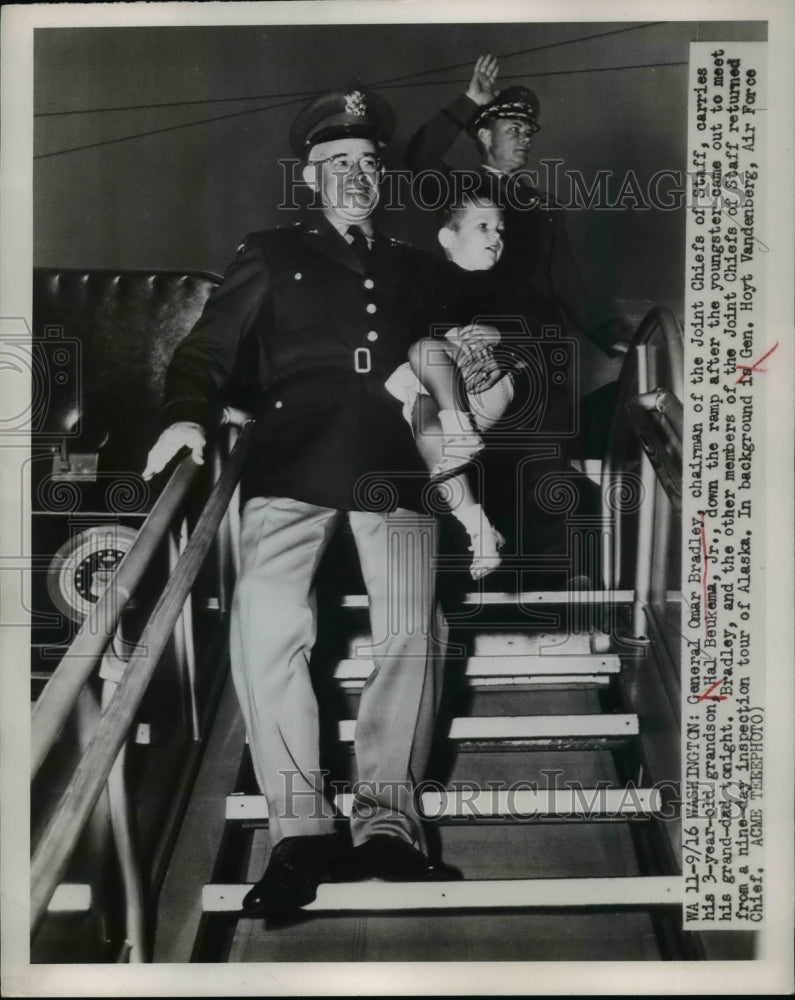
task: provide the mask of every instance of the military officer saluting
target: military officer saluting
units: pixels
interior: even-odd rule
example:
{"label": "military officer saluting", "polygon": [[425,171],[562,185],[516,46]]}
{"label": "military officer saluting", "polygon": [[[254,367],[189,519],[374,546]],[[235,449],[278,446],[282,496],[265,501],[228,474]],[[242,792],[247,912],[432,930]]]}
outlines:
{"label": "military officer saluting", "polygon": [[533,136],[539,131],[540,102],[535,92],[523,86],[513,86],[499,92],[495,86],[499,69],[495,56],[483,55],[476,62],[468,88],[421,127],[409,142],[405,156],[413,172],[442,172],[455,183],[467,180],[471,190],[473,178],[466,179],[461,172],[452,171],[444,160],[461,131],[466,131],[475,142],[481,163],[475,181],[477,192],[487,195],[504,209],[505,249],[498,266],[509,283],[524,290],[529,312],[540,316],[544,323],[560,324],[564,316],[606,354],[625,353],[626,326],[609,297],[593,293],[585,283],[569,243],[564,212],[548,194],[530,185],[527,165]]}
{"label": "military officer saluting", "polygon": [[[481,56],[476,62],[468,88],[422,126],[409,141],[405,157],[417,175],[420,195],[423,189],[422,173],[427,171],[431,194],[438,185],[437,173],[444,174],[453,190],[462,185],[503,208],[504,250],[492,273],[491,301],[494,315],[522,316],[528,330],[538,337],[544,327],[565,329],[566,321],[610,357],[625,353],[630,329],[609,297],[595,293],[586,285],[569,243],[565,213],[548,194],[532,185],[527,167],[534,135],[539,131],[540,102],[535,92],[521,85],[497,91],[498,62],[492,55]],[[562,380],[556,389],[551,374],[545,376],[551,387],[540,422],[534,416],[531,427],[524,421],[533,411],[538,391],[533,365],[526,365],[515,382],[513,403],[497,433],[515,432],[516,447],[495,449],[486,457],[485,479],[490,485],[490,508],[503,533],[526,554],[542,559],[569,560],[572,551],[568,515],[540,502],[545,483],[564,477],[571,484],[569,454],[573,430],[606,420],[597,410],[588,421],[570,405],[569,396],[580,394],[573,354],[569,351],[569,362],[554,375]],[[452,171],[445,159],[463,130],[474,140],[480,161],[477,171]],[[551,585],[543,573],[537,582],[541,590]]]}
{"label": "military officer saluting", "polygon": [[[428,478],[400,406],[384,387],[385,378],[406,358],[409,345],[428,332],[428,308],[438,290],[436,277],[443,261],[381,235],[373,224],[381,171],[379,151],[394,129],[394,113],[379,95],[354,88],[315,99],[300,112],[291,131],[291,144],[303,162],[302,176],[322,207],[307,224],[248,235],[190,335],[178,346],[166,376],[165,429],[150,454],[145,477],[158,472],[185,445],[200,462],[206,428],[242,370],[256,418],[251,450],[242,477],[241,566],[233,603],[230,639],[232,674],[245,720],[256,776],[268,803],[272,852],[264,875],[244,899],[245,914],[276,913],[311,901],[332,864],[341,860],[349,877],[413,881],[458,876],[456,871],[426,857],[412,790],[426,768],[438,701],[441,664],[433,627],[434,601],[430,547],[414,543],[420,534],[432,539],[433,523],[419,502]],[[317,566],[338,521],[349,519],[369,597],[375,667],[362,693],[355,737],[357,775],[367,800],[355,796],[350,826],[353,848],[336,834],[332,808],[324,795],[318,745],[318,706],[307,671],[316,628],[312,587]],[[397,544],[399,568],[388,563]]]}

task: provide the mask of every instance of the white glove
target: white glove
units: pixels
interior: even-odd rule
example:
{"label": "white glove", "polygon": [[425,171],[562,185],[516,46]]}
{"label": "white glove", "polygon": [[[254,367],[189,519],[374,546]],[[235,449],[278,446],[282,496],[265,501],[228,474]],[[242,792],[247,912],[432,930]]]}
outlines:
{"label": "white glove", "polygon": [[193,459],[199,465],[204,464],[203,453],[205,442],[205,435],[203,427],[199,423],[188,421],[179,421],[166,428],[162,433],[148,455],[146,467],[142,475],[144,480],[149,480],[154,475],[160,472],[183,447],[189,448]]}

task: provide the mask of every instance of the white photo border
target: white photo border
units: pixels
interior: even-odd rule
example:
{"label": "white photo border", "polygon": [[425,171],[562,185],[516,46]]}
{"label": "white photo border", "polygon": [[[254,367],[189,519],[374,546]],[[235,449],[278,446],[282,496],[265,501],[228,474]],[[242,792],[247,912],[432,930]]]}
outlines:
{"label": "white photo border", "polygon": [[[767,440],[768,594],[764,624],[771,652],[767,685],[767,706],[777,706],[767,719],[768,869],[771,875],[763,956],[752,962],[480,963],[204,965],[186,966],[32,966],[28,964],[28,784],[29,728],[18,708],[29,704],[29,637],[22,627],[4,631],[0,742],[2,777],[2,968],[6,996],[168,996],[357,995],[443,995],[787,993],[792,989],[793,890],[793,602],[793,232],[793,52],[795,12],[789,0],[694,2],[672,0],[667,4],[537,0],[532,4],[494,0],[488,4],[426,0],[422,4],[375,0],[322,2],[226,3],[168,3],[5,5],[2,10],[2,143],[0,147],[0,223],[3,227],[0,266],[0,318],[30,317],[32,245],[33,32],[36,27],[319,23],[533,21],[710,20],[769,20],[769,94],[767,231],[771,234],[767,302],[770,341],[780,340],[775,376],[768,379],[767,420],[777,432]],[[0,532],[4,552],[26,513],[19,506],[19,491],[2,469]],[[22,601],[4,579],[2,601]]]}

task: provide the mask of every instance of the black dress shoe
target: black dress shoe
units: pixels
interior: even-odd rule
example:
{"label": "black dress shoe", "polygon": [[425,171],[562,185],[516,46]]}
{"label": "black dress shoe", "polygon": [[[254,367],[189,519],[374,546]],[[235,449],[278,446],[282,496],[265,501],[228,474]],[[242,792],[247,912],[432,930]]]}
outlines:
{"label": "black dress shoe", "polygon": [[266,869],[262,877],[243,898],[242,910],[243,916],[264,916],[288,913],[313,901],[316,897],[317,886],[326,879],[328,867],[344,852],[346,844],[337,834],[288,837],[278,842],[273,849]]}
{"label": "black dress shoe", "polygon": [[382,834],[374,836],[350,851],[350,863],[345,868],[347,877],[351,880],[380,879],[386,881],[413,882],[462,880],[463,876],[459,870],[440,861],[433,861],[400,837]]}

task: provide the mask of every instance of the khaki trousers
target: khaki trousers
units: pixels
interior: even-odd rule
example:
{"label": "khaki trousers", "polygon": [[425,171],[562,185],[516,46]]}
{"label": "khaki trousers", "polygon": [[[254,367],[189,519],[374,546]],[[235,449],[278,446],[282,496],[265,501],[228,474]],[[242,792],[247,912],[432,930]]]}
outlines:
{"label": "khaki trousers", "polygon": [[[307,667],[316,636],[316,607],[313,582],[320,559],[343,512],[287,498],[253,498],[244,507],[241,526],[241,567],[233,601],[230,637],[232,676],[244,717],[256,776],[268,804],[272,844],[287,836],[327,833],[333,831],[333,810],[323,793],[319,748],[318,706]],[[350,822],[353,841],[356,845],[378,833],[398,835],[420,847],[424,842],[412,791],[427,767],[441,687],[442,651],[447,634],[443,621],[435,615],[433,564],[435,553],[435,526],[432,517],[400,509],[394,513],[348,512],[369,599],[373,647],[358,654],[372,657],[375,665],[361,695],[354,742],[359,785]]]}

